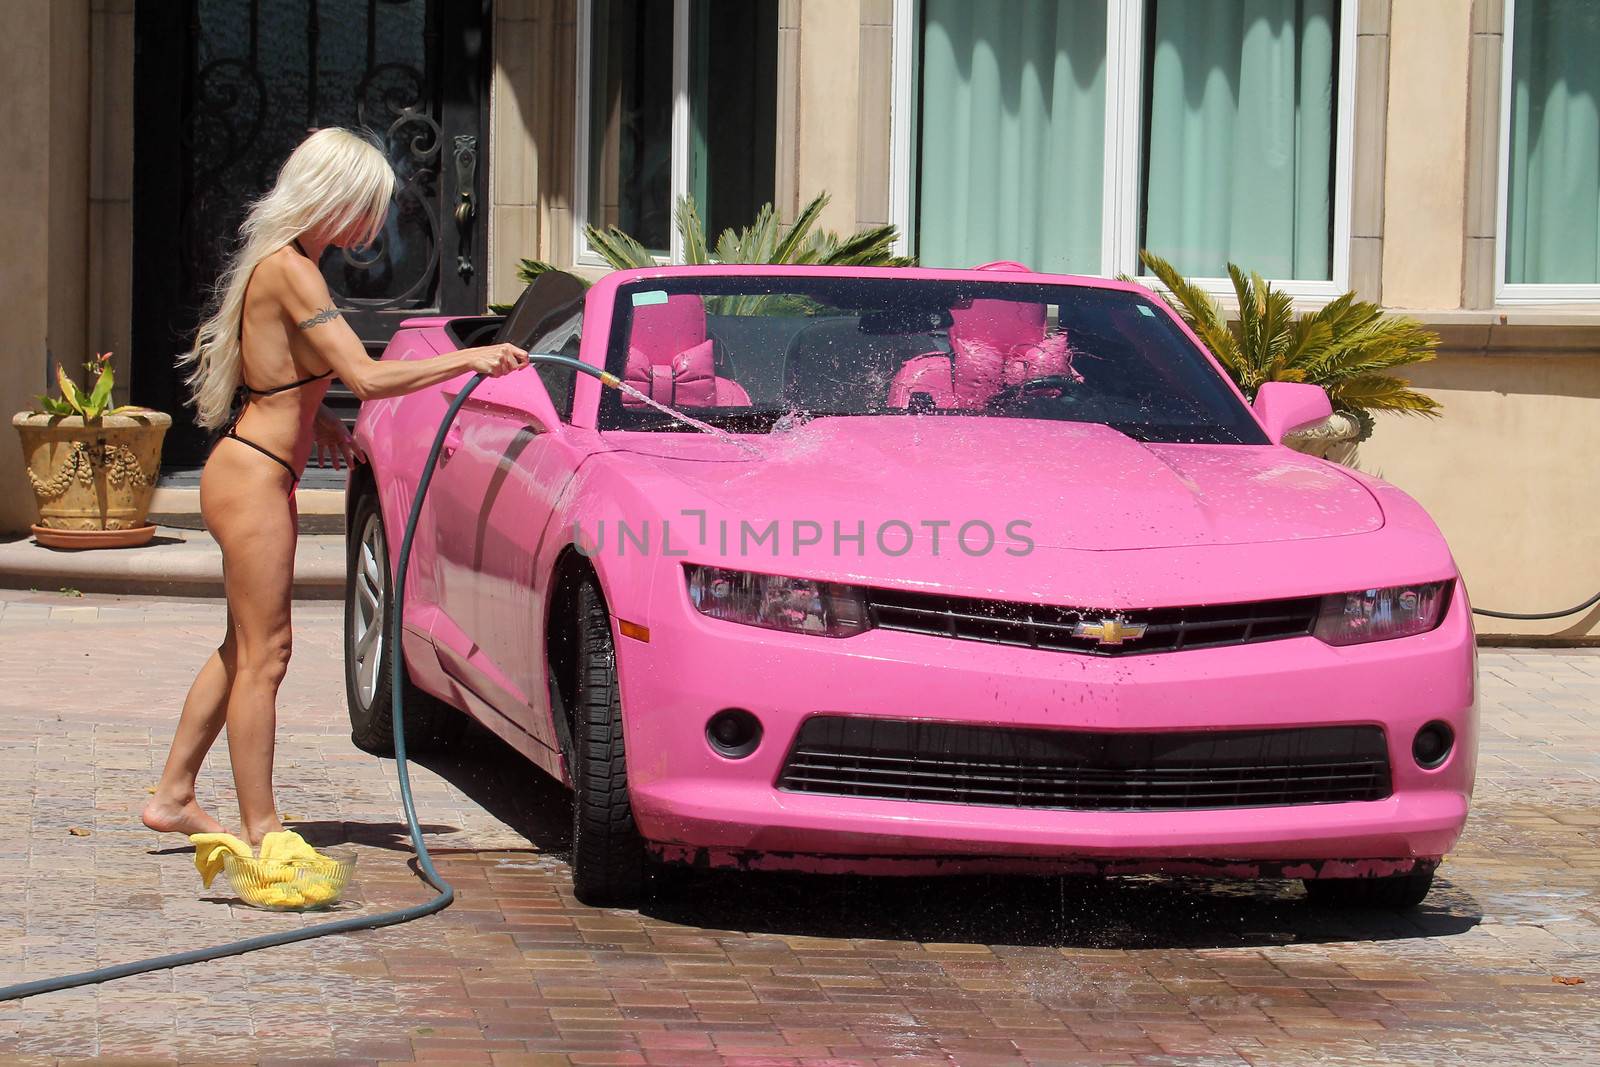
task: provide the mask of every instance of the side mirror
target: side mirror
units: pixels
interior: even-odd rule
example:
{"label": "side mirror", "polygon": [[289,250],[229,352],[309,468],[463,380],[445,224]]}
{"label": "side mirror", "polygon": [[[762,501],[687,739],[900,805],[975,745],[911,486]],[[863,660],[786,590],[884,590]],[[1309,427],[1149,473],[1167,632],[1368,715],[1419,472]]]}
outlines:
{"label": "side mirror", "polygon": [[1259,387],[1252,407],[1272,442],[1278,445],[1290,431],[1327,418],[1333,414],[1330,398],[1322,387],[1305,383],[1267,382]]}

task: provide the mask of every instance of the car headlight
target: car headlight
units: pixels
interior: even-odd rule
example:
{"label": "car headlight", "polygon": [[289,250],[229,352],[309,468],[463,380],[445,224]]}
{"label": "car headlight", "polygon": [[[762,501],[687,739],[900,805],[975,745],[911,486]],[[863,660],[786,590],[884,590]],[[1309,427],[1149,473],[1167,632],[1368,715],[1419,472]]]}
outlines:
{"label": "car headlight", "polygon": [[1343,646],[1378,641],[1424,633],[1436,628],[1442,621],[1450,587],[1450,582],[1434,582],[1374,589],[1324,596],[1313,634],[1330,645]]}
{"label": "car headlight", "polygon": [[835,583],[754,573],[710,566],[690,565],[685,567],[690,600],[701,613],[714,618],[772,629],[832,637],[848,637],[870,629],[864,596],[859,588]]}

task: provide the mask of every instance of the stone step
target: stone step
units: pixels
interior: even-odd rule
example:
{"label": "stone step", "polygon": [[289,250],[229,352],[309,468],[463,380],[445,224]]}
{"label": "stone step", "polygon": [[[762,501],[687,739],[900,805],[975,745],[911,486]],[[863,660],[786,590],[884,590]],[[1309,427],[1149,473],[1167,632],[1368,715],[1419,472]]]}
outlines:
{"label": "stone step", "polygon": [[[301,534],[344,534],[345,493],[343,488],[302,487],[294,491],[298,514],[298,529]],[[201,517],[198,486],[174,485],[162,483],[153,491],[149,520],[157,525],[193,531],[203,531],[205,526]]]}
{"label": "stone step", "polygon": [[[151,544],[131,549],[59,550],[42,547],[29,536],[0,541],[0,588],[51,590],[71,589],[83,592],[218,597],[223,596],[221,552],[213,538],[206,531],[161,525]],[[342,534],[312,534],[299,537],[296,550],[293,595],[295,599],[335,600],[343,597],[345,568],[345,542]]]}

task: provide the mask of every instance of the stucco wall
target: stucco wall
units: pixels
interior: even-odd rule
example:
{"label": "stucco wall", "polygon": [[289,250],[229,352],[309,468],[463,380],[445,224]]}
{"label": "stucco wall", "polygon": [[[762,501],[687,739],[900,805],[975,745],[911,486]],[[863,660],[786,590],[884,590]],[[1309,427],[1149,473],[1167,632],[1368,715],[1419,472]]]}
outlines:
{"label": "stucco wall", "polygon": [[798,207],[825,189],[832,197],[820,220],[821,227],[849,233],[857,221],[858,127],[858,102],[860,91],[861,0],[804,0],[799,6],[797,133],[795,139],[795,191]]}
{"label": "stucco wall", "polygon": [[1406,308],[1459,308],[1460,304],[1464,250],[1467,101],[1471,0],[1407,0],[1392,6],[1384,190],[1385,212],[1382,293],[1385,304]]}
{"label": "stucco wall", "polygon": [[[1358,465],[1407,491],[1428,509],[1449,540],[1475,606],[1525,613],[1568,608],[1600,589],[1600,369],[1600,355],[1529,350],[1499,355],[1447,352],[1434,362],[1414,368],[1413,381],[1444,404],[1444,417],[1432,420],[1395,416],[1381,417],[1375,434],[1359,451]],[[1478,618],[1479,634],[1533,634],[1572,637],[1600,636],[1600,607],[1584,615],[1556,621],[1525,623]]]}
{"label": "stucco wall", "polygon": [[[86,352],[87,271],[89,6],[86,0],[10,0],[6,34],[0,38],[0,126],[8,132],[7,166],[0,168],[0,233],[6,234],[9,250],[0,260],[0,411],[7,421],[45,387],[49,357],[53,355],[71,369],[80,367]],[[0,532],[25,529],[36,517],[32,494],[24,480],[16,435],[8,426],[0,431]]]}
{"label": "stucco wall", "polygon": [[537,259],[565,265],[572,261],[574,193],[573,189],[576,0],[500,0],[495,4],[494,65],[490,91],[489,302],[512,303],[524,289],[515,269],[522,258]]}

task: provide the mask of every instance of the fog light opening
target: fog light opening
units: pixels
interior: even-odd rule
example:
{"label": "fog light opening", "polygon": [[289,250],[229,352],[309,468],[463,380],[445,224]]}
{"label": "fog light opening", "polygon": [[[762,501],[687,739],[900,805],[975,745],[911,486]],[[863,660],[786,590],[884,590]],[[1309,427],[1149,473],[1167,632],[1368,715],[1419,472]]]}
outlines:
{"label": "fog light opening", "polygon": [[1417,764],[1424,769],[1435,769],[1441,766],[1448,758],[1453,747],[1454,738],[1453,731],[1447,723],[1440,721],[1426,723],[1416,734],[1413,745],[1413,755]]}
{"label": "fog light opening", "polygon": [[754,752],[760,743],[762,728],[757,717],[745,709],[729,708],[719,712],[708,721],[706,728],[707,740],[714,751],[725,758],[734,759],[744,758]]}

